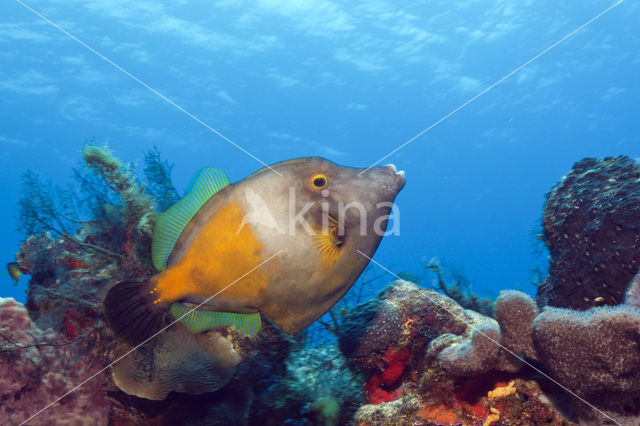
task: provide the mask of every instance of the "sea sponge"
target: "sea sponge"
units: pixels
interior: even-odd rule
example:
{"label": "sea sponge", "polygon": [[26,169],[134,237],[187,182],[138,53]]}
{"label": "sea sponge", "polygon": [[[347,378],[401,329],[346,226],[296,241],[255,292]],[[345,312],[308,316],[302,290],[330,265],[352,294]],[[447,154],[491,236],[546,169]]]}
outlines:
{"label": "sea sponge", "polygon": [[[188,331],[184,325],[176,323],[149,342],[116,362],[112,368],[112,377],[116,385],[128,394],[153,400],[163,400],[172,391],[194,394],[216,391],[228,382],[243,356],[234,339],[230,336],[223,336],[218,330],[196,335]],[[115,353],[114,360],[121,357],[121,353]],[[120,352],[128,351],[128,348],[122,347]]]}
{"label": "sea sponge", "polygon": [[398,308],[379,299],[372,299],[351,310],[342,321],[339,331],[339,346],[345,357],[352,359],[369,356],[374,353],[383,352],[398,339],[401,328],[401,320]]}
{"label": "sea sponge", "polygon": [[612,410],[625,415],[640,415],[640,308],[625,304],[613,307],[595,307],[583,312],[560,308],[545,308],[533,323],[533,340],[540,358],[554,379],[573,392],[601,409]]}
{"label": "sea sponge", "polygon": [[631,282],[625,296],[625,303],[640,308],[640,273],[638,273]]}
{"label": "sea sponge", "polygon": [[[494,305],[494,316],[500,326],[502,338],[500,342],[514,354],[519,356],[523,355],[531,359],[537,359],[536,350],[533,344],[532,335],[532,324],[535,317],[539,314],[539,310],[534,300],[524,292],[512,290],[501,291],[501,292]],[[513,355],[509,354],[509,358],[514,359]]]}
{"label": "sea sponge", "polygon": [[466,334],[458,337],[447,333],[437,338],[429,344],[428,355],[435,355],[439,366],[452,376],[471,376],[481,374],[494,368],[499,355],[500,329],[495,320],[483,316],[472,311],[465,312],[473,318],[473,323],[469,327]]}
{"label": "sea sponge", "polygon": [[627,286],[640,267],[640,165],[636,161],[626,155],[601,159],[586,158],[576,163],[571,171],[565,176],[547,193],[543,214],[543,236],[549,249],[551,259],[550,274],[538,289],[537,300],[540,307],[545,305],[583,310],[604,304],[615,305],[622,303]]}

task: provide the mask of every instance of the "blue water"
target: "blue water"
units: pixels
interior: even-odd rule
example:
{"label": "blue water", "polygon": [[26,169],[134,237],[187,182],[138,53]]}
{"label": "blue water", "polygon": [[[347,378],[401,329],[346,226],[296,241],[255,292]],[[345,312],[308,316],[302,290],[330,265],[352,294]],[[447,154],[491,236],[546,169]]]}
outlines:
{"label": "blue water", "polygon": [[[28,5],[267,164],[298,156],[320,155],[341,164],[366,167],[427,128],[610,6],[613,1],[384,1],[181,1],[171,2],[106,0],[60,2],[33,0]],[[583,156],[640,155],[640,122],[638,116],[640,85],[640,5],[628,0],[584,28],[383,161],[406,171],[407,184],[397,200],[400,211],[400,234],[384,239],[375,259],[392,270],[420,273],[423,262],[435,257],[462,268],[478,292],[491,294],[503,288],[519,287],[533,294],[530,271],[537,259],[532,253],[532,230],[539,222],[545,192]],[[0,169],[2,192],[0,252],[4,263],[12,260],[22,236],[15,231],[20,175],[28,168],[59,185],[65,185],[79,162],[79,149],[88,138],[107,143],[121,159],[141,165],[143,154],[155,145],[172,164],[176,186],[183,191],[193,173],[202,166],[222,167],[234,182],[263,166],[14,0],[3,0],[0,6]],[[24,300],[27,276],[16,287],[4,273],[0,295]]]}

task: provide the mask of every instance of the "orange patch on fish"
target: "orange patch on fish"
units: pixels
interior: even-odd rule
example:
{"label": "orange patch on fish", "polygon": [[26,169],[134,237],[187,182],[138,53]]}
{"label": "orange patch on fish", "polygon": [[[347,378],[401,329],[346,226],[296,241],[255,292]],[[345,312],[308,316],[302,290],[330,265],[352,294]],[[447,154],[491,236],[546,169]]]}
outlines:
{"label": "orange patch on fish", "polygon": [[[237,279],[261,263],[263,246],[257,239],[250,227],[244,226],[236,236],[236,233],[241,224],[244,213],[236,202],[220,209],[198,234],[181,258],[173,265],[153,280],[159,298],[164,302],[170,302],[194,295],[209,297],[231,283],[235,283],[225,290],[225,297],[255,297],[267,283],[263,275],[264,271],[256,271],[241,279]],[[206,253],[215,253],[215,256],[202,256]]]}

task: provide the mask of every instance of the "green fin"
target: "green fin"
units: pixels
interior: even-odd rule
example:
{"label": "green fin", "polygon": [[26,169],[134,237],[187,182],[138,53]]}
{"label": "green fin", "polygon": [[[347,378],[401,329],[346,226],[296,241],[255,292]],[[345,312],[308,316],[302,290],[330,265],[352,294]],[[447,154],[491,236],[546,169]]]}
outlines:
{"label": "green fin", "polygon": [[241,334],[251,337],[255,337],[261,329],[261,318],[259,313],[246,314],[227,312],[217,312],[194,309],[192,310],[184,305],[176,302],[171,305],[170,310],[173,317],[177,319],[189,329],[193,333],[198,333],[220,327],[235,326]]}
{"label": "green fin", "polygon": [[178,239],[189,222],[197,212],[215,193],[229,184],[227,176],[220,170],[213,168],[202,168],[194,177],[187,193],[184,197],[159,217],[154,230],[152,241],[152,260],[155,267],[161,271],[166,269],[166,263]]}

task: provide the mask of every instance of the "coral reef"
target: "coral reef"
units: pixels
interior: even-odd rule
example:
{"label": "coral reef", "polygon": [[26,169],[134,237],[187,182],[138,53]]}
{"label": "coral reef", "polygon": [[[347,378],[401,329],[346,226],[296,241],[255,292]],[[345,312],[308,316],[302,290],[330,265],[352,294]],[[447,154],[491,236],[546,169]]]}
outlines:
{"label": "coral reef", "polygon": [[453,283],[447,283],[444,278],[445,272],[438,258],[433,258],[426,264],[425,269],[433,271],[436,275],[436,285],[433,287],[440,290],[446,295],[455,301],[463,308],[475,311],[486,316],[490,316],[492,308],[492,299],[480,297],[471,291],[467,277],[457,268],[450,269],[448,272],[452,277]]}
{"label": "coral reef", "polygon": [[[124,279],[143,279],[155,273],[151,261],[149,236],[158,211],[176,195],[169,178],[170,166],[154,151],[146,157],[147,186],[140,183],[129,166],[116,159],[107,148],[87,146],[83,150],[83,168],[74,172],[79,187],[69,190],[55,190],[32,173],[25,183],[20,219],[28,223],[22,230],[35,233],[27,237],[16,257],[16,265],[30,276],[27,303],[29,313],[21,307],[19,324],[0,311],[0,329],[5,337],[0,355],[2,371],[7,373],[0,382],[7,387],[2,408],[10,423],[18,422],[80,383],[90,375],[115,361],[114,365],[65,399],[45,410],[44,425],[63,413],[73,424],[166,424],[228,424],[259,423],[332,424],[348,422],[360,398],[360,392],[335,345],[329,351],[297,343],[264,318],[261,333],[252,339],[240,335],[231,327],[194,335],[178,323],[135,352],[116,340],[104,321],[101,303],[111,284]],[[35,193],[40,195],[37,203],[26,200]],[[33,353],[22,361],[16,361],[19,355]],[[10,368],[23,375],[13,377]],[[332,390],[337,383],[341,391]],[[41,377],[44,385],[36,384]]]}
{"label": "coral reef", "polygon": [[54,330],[42,330],[32,322],[24,306],[10,298],[0,298],[0,401],[0,424],[17,424],[35,416],[28,424],[45,425],[56,424],[63,418],[67,424],[106,424],[111,405],[103,389],[104,376],[101,374],[84,385],[81,392],[73,392],[58,403],[39,414],[38,411],[74,388],[78,384],[101,370],[102,366],[88,355],[84,355],[81,349],[82,342],[69,340]]}
{"label": "coral reef", "polygon": [[[511,327],[519,331],[515,339],[505,339],[503,334],[503,341],[511,351],[524,355],[531,360],[539,360],[549,374],[575,397],[575,402],[581,422],[603,422],[613,418],[620,422],[640,419],[640,319],[640,308],[628,302],[636,302],[634,297],[640,280],[637,276],[631,283],[625,303],[611,307],[595,307],[585,311],[580,311],[563,308],[545,307],[539,315],[535,316],[534,301],[524,293],[504,291],[496,303],[497,311],[501,312],[500,326],[504,331]],[[595,405],[595,411],[589,403]]]}
{"label": "coral reef", "polygon": [[[434,291],[420,288],[411,282],[399,280],[390,284],[376,299],[357,306],[344,318],[345,331],[340,337],[340,347],[355,372],[362,375],[367,404],[360,407],[354,418],[356,424],[408,424],[430,422],[444,424],[478,424],[492,418],[501,420],[540,416],[545,421],[552,419],[562,422],[561,417],[550,404],[537,398],[542,392],[537,388],[535,397],[526,405],[519,400],[524,394],[520,391],[508,408],[500,401],[514,397],[513,385],[508,392],[501,389],[522,365],[520,360],[500,347],[503,337],[497,321],[471,310],[465,310],[450,298]],[[509,319],[525,323],[529,318],[528,330],[532,330],[529,313],[505,314]],[[535,382],[525,376],[517,381],[523,389],[535,388]],[[519,324],[512,331],[528,328]],[[360,336],[356,337],[356,330],[360,330]]]}
{"label": "coral reef", "polygon": [[[563,415],[582,423],[610,421],[638,421],[640,401],[640,308],[636,305],[640,277],[636,277],[630,286],[625,303],[614,307],[595,307],[585,311],[547,307],[540,313],[534,300],[523,292],[503,291],[495,304],[496,321],[470,310],[464,310],[447,297],[404,281],[396,281],[380,294],[376,303],[368,302],[354,309],[350,317],[364,319],[361,337],[358,341],[350,328],[347,341],[372,350],[359,352],[351,347],[345,353],[352,367],[365,375],[364,387],[369,405],[361,406],[356,415],[356,424],[381,424],[403,418],[465,424],[477,421],[503,421],[516,413],[518,417],[532,418],[543,411],[541,418],[567,422],[540,390],[540,385],[551,393],[564,392]],[[492,405],[491,401],[520,395],[519,388],[538,388],[534,411],[527,410],[522,401],[512,401],[508,409],[502,404]],[[372,330],[404,330],[407,323],[406,313],[411,313],[411,331],[394,333],[395,339],[382,339]],[[478,399],[478,388],[494,386],[484,399]],[[387,304],[393,305],[398,312],[394,315],[386,315],[390,310]],[[457,386],[476,390],[460,393],[455,391]],[[556,382],[537,374],[541,369]],[[507,386],[501,384],[505,379],[516,380]],[[370,312],[377,305],[380,315]]]}
{"label": "coral reef", "polygon": [[421,362],[420,349],[424,350],[429,341],[444,333],[462,334],[467,328],[467,322],[471,320],[458,305],[448,297],[434,291],[422,289],[411,283],[400,280],[389,285],[375,300],[357,306],[346,315],[339,336],[339,345],[354,370],[367,374],[369,378],[365,388],[370,400],[377,401],[395,399],[402,385],[405,366]]}
{"label": "coral reef", "polygon": [[551,255],[550,273],[538,290],[537,301],[540,306],[552,306],[583,310],[604,304],[616,305],[622,302],[626,288],[640,266],[640,167],[636,161],[625,156],[600,159],[586,158],[576,163],[571,171],[565,176],[547,193],[543,214],[543,235]]}
{"label": "coral reef", "polygon": [[32,424],[51,424],[62,418],[74,424],[212,424],[371,425],[404,424],[519,425],[637,423],[640,416],[640,274],[636,275],[640,224],[635,216],[640,170],[628,157],[581,161],[548,195],[545,207],[545,237],[552,254],[552,268],[535,301],[523,292],[504,290],[493,304],[470,293],[462,275],[449,284],[437,261],[426,266],[438,276],[433,291],[404,280],[394,281],[375,297],[363,302],[363,286],[381,277],[365,278],[317,326],[329,340],[320,341],[311,329],[291,338],[265,319],[259,336],[245,337],[229,326],[194,335],[179,322],[134,352],[114,338],[104,321],[101,303],[110,285],[119,280],[145,279],[155,273],[150,257],[150,235],[158,213],[178,197],[170,179],[171,166],[154,150],[145,157],[146,184],[139,181],[130,166],[115,158],[108,149],[87,145],[83,150],[84,168],[74,171],[79,187],[61,191],[31,173],[26,174],[20,214],[21,228],[27,234],[14,265],[30,277],[27,308],[9,299],[0,300],[0,423],[18,424],[114,361],[114,365],[32,420]]}

